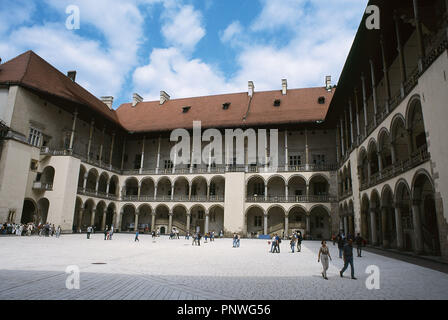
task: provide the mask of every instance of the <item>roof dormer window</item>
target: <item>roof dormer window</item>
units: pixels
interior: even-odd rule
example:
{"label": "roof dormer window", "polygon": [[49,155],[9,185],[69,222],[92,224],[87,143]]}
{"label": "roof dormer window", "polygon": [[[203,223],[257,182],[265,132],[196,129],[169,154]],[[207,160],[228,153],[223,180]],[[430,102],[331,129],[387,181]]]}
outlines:
{"label": "roof dormer window", "polygon": [[274,104],[272,104],[276,107],[279,107],[281,104],[281,100],[280,99],[276,99],[275,101],[274,99]]}
{"label": "roof dormer window", "polygon": [[318,98],[318,103],[321,104],[325,104],[325,97],[322,96]]}
{"label": "roof dormer window", "polygon": [[182,112],[184,113],[187,113],[191,108],[191,106],[185,106],[182,108]]}
{"label": "roof dormer window", "polygon": [[223,106],[223,110],[228,110],[231,104],[230,102],[227,102],[222,105]]}

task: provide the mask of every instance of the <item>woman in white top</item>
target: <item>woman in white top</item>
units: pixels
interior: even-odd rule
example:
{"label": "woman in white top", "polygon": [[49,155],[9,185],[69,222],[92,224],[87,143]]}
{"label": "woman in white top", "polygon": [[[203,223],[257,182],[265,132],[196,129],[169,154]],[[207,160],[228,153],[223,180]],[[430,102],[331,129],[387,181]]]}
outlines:
{"label": "woman in white top", "polygon": [[328,280],[326,272],[328,270],[329,266],[329,259],[332,260],[329,250],[330,249],[326,246],[326,242],[325,240],[321,242],[322,245],[319,251],[318,258],[318,262],[322,261],[323,270],[322,275],[325,280]]}

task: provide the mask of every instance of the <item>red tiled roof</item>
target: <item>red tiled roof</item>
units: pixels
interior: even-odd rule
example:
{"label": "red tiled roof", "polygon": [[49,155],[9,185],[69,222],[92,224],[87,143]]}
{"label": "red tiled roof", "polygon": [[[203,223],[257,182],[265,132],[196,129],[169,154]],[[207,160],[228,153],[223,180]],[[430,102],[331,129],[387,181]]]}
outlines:
{"label": "red tiled roof", "polygon": [[[139,103],[134,107],[129,103],[121,105],[116,111],[121,124],[130,131],[141,132],[160,131],[178,128],[192,129],[193,121],[197,120],[202,122],[202,127],[242,127],[262,125],[283,124],[320,121],[324,119],[334,92],[329,92],[323,87],[296,89],[289,89],[286,95],[282,95],[281,90],[273,91],[255,92],[248,112],[248,107],[250,99],[247,92],[171,100],[162,105],[157,101]],[[325,96],[325,104],[319,104],[317,98]],[[223,103],[231,103],[227,111],[223,109]],[[278,98],[281,102],[280,106],[275,108],[274,103]],[[185,106],[191,107],[187,113],[182,112]]]}
{"label": "red tiled roof", "polygon": [[115,112],[109,109],[104,103],[78,84],[70,79],[32,51],[28,51],[5,63],[0,65],[0,84],[19,85],[74,102],[91,108],[98,112],[110,120],[118,124],[119,122]]}
{"label": "red tiled roof", "polygon": [[[74,102],[85,106],[97,112],[128,130],[134,132],[147,132],[166,131],[178,128],[192,129],[193,121],[197,120],[202,122],[202,127],[243,127],[320,121],[324,120],[335,90],[329,92],[323,87],[299,89],[289,89],[286,95],[282,95],[281,90],[259,92],[255,92],[251,101],[248,92],[169,100],[162,105],[157,101],[139,103],[134,107],[129,103],[123,104],[116,110],[111,110],[100,100],[52,66],[32,51],[28,51],[5,63],[0,66],[0,84],[19,85]],[[318,97],[325,97],[325,104],[318,104]],[[192,107],[186,114],[182,112],[184,106]],[[227,111],[223,109],[223,103],[231,103]],[[274,103],[278,98],[281,102],[280,106],[275,108]]]}

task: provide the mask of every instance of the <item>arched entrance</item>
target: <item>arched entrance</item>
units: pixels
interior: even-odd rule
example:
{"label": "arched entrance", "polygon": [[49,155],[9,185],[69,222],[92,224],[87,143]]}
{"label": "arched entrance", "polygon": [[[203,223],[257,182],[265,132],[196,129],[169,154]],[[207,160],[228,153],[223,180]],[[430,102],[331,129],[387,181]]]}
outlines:
{"label": "arched entrance", "polygon": [[246,217],[247,237],[252,237],[256,235],[257,234],[263,234],[264,232],[264,211],[261,207],[257,206],[252,206],[247,210],[246,215]]}
{"label": "arched entrance", "polygon": [[24,201],[21,218],[21,223],[24,224],[35,222],[37,217],[36,212],[36,208],[35,202],[29,199],[25,199]]}
{"label": "arched entrance", "polygon": [[317,205],[311,209],[310,214],[310,233],[313,240],[319,239],[320,240],[327,240],[331,238],[330,226],[329,213],[327,209],[321,205]]}

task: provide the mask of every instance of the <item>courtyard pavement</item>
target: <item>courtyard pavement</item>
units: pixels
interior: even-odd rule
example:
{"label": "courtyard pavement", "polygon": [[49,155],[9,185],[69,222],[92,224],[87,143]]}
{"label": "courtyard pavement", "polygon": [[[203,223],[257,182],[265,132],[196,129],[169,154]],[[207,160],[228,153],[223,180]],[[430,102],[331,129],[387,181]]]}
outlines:
{"label": "courtyard pavement", "polygon": [[[58,239],[50,237],[0,237],[1,256],[0,261],[0,299],[25,299],[90,300],[103,299],[148,300],[193,300],[200,299],[239,300],[280,299],[285,300],[320,299],[448,299],[448,275],[434,270],[368,252],[361,258],[355,258],[355,274],[359,280],[350,280],[350,267],[342,278],[338,275],[343,263],[338,257],[337,248],[330,243],[330,251],[333,258],[328,271],[328,282],[321,277],[321,264],[317,262],[317,254],[320,242],[304,241],[301,253],[291,254],[288,241],[282,241],[280,254],[270,254],[267,240],[241,239],[241,248],[232,248],[232,239],[218,239],[214,242],[202,243],[200,247],[191,245],[191,240],[170,240],[163,236],[154,242],[149,235],[140,235],[140,242],[134,242],[134,234],[115,234],[113,241],[103,241],[103,234],[96,234],[88,241],[85,235],[63,235]],[[80,289],[66,289],[67,266],[77,265],[80,270]],[[371,265],[378,266],[380,289],[369,290],[366,285],[367,277],[366,268]]]}

